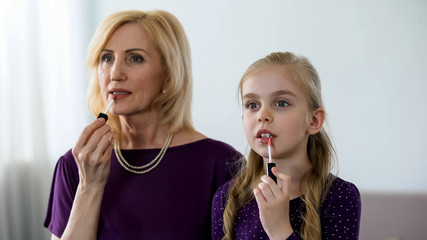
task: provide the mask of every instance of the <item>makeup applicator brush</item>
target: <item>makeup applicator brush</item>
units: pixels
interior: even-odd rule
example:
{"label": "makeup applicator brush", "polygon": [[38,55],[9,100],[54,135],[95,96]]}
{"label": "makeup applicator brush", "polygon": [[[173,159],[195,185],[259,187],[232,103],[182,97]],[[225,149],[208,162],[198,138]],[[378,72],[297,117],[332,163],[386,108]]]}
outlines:
{"label": "makeup applicator brush", "polygon": [[276,164],[272,162],[271,151],[271,144],[272,138],[270,137],[268,141],[268,147],[269,161],[266,166],[267,168],[267,175],[270,177],[277,183],[277,179],[275,175],[272,173],[271,169],[276,166]]}
{"label": "makeup applicator brush", "polygon": [[108,115],[107,114],[114,101],[114,98],[113,98],[107,107],[105,111],[105,113],[101,113],[103,112],[99,113],[99,114],[97,118],[97,119],[100,118],[104,118],[106,123],[108,119]]}

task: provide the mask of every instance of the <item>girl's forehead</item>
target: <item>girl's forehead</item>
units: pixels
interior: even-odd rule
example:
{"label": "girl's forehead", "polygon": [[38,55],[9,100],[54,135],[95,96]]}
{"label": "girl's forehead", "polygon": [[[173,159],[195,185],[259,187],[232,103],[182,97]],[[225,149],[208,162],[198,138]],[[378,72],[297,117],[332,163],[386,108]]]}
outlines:
{"label": "girl's forehead", "polygon": [[297,92],[301,90],[297,80],[293,78],[289,68],[282,65],[269,65],[261,68],[248,75],[243,81],[241,90],[243,95],[249,91],[252,92],[268,92],[282,90],[288,90]]}

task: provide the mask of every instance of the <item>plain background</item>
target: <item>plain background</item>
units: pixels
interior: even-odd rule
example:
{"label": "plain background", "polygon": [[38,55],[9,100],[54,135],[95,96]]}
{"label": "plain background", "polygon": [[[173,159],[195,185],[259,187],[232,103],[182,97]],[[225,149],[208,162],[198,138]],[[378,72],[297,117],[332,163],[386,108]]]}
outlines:
{"label": "plain background", "polygon": [[194,86],[193,120],[196,128],[210,137],[225,141],[243,153],[247,153],[247,145],[241,122],[241,109],[236,87],[242,74],[251,63],[274,51],[289,51],[307,56],[319,72],[323,86],[323,96],[328,114],[329,124],[339,157],[339,176],[356,184],[362,191],[389,192],[427,192],[427,106],[427,60],[427,1],[337,1],[224,1],[178,1],[98,0],[88,8],[90,25],[87,32],[92,33],[98,24],[109,14],[118,10],[137,9],[145,10],[160,9],[170,11],[182,22],[192,47]]}
{"label": "plain background", "polygon": [[210,137],[227,142],[243,153],[248,151],[241,121],[241,109],[236,87],[241,76],[250,64],[274,51],[290,51],[307,56],[318,70],[323,83],[323,94],[332,135],[336,144],[339,160],[339,176],[356,184],[362,193],[363,209],[361,239],[388,239],[395,236],[404,239],[419,239],[427,234],[422,226],[427,193],[427,125],[427,60],[427,2],[422,0],[328,0],[324,1],[308,0],[295,1],[285,0],[218,0],[214,1],[190,0],[91,0],[0,0],[0,107],[2,116],[0,122],[0,239],[49,239],[50,233],[41,226],[45,215],[54,166],[60,156],[73,147],[81,131],[94,117],[89,114],[85,97],[88,79],[85,63],[87,45],[96,28],[107,15],[120,10],[135,9],[145,10],[164,9],[176,15],[186,30],[192,49],[194,85],[193,120],[197,129]]}

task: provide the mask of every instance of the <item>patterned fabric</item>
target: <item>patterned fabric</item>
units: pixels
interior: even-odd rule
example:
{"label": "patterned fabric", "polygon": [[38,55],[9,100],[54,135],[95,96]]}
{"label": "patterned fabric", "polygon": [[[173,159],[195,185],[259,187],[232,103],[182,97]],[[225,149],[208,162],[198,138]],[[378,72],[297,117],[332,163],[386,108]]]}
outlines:
{"label": "patterned fabric", "polygon": [[[329,189],[329,193],[326,198],[321,207],[321,214],[320,216],[322,228],[322,239],[358,239],[359,233],[361,209],[360,193],[355,185],[340,178],[336,178]],[[239,210],[235,231],[235,240],[269,239],[263,228],[259,218],[259,212],[256,200],[254,199]],[[223,214],[227,199],[229,189],[234,181],[230,181],[218,189],[214,197],[212,209],[212,240],[220,240],[224,236],[223,229]],[[300,197],[290,200],[289,213],[291,225],[294,230],[293,234],[286,239],[293,240],[301,239],[299,233],[303,222],[302,217],[305,211],[305,205]]]}

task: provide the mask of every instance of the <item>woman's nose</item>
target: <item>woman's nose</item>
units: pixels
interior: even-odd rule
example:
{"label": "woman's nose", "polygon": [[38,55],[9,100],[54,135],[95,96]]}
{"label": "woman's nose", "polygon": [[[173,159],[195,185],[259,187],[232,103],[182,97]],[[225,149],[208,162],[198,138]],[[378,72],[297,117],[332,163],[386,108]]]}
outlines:
{"label": "woman's nose", "polygon": [[126,80],[126,75],[124,69],[123,62],[124,61],[116,60],[113,65],[111,69],[110,76],[111,81],[119,81]]}

